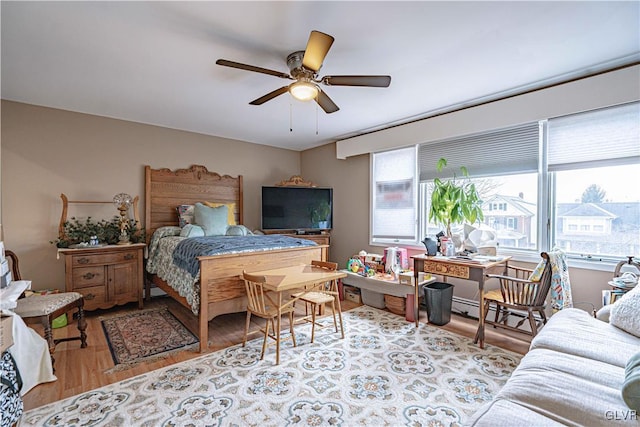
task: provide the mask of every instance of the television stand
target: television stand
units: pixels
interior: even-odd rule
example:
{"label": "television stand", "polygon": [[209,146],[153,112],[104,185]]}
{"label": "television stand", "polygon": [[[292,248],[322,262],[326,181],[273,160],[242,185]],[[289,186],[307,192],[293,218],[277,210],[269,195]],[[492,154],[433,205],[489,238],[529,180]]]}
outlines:
{"label": "television stand", "polygon": [[325,245],[326,247],[322,252],[323,261],[329,261],[330,237],[330,231],[326,230],[327,231],[316,230],[318,231],[298,230],[292,229],[290,230],[260,230],[265,234],[280,234],[293,237],[301,238],[314,241],[319,245]]}
{"label": "television stand", "polygon": [[308,231],[310,230],[296,230],[295,234],[298,235],[320,235],[324,234],[324,232],[320,230],[314,230]]}

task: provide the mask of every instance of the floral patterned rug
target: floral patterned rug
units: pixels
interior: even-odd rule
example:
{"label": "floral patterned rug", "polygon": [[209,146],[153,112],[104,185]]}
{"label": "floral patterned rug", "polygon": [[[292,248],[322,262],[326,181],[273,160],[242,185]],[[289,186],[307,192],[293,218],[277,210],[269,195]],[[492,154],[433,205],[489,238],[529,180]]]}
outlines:
{"label": "floral patterned rug", "polygon": [[399,426],[463,425],[473,412],[495,395],[519,363],[521,356],[487,344],[483,351],[469,339],[423,323],[419,328],[402,317],[365,305],[344,313],[345,335],[344,340],[330,327],[317,330],[315,343],[310,343],[310,325],[296,327],[297,348],[288,339],[283,346],[280,365],[275,365],[275,347],[269,347],[263,361],[259,360],[262,338],[253,340],[244,348],[238,345],[157,370],[28,411],[23,416],[21,426],[284,426],[288,425]]}
{"label": "floral patterned rug", "polygon": [[198,343],[198,339],[166,308],[156,309],[144,310],[107,318],[102,320],[102,325],[116,368],[111,370],[119,370],[128,368],[134,364],[160,357],[164,357],[169,351],[182,350],[193,347]]}

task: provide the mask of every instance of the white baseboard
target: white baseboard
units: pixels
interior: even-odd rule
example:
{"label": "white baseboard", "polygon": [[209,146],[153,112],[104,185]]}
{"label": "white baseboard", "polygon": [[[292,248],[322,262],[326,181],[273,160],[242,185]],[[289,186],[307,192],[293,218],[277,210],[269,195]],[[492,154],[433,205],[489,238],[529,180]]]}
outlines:
{"label": "white baseboard", "polygon": [[[470,317],[478,319],[479,315],[479,305],[478,301],[454,296],[452,300],[452,313],[460,314],[466,317]],[[514,326],[521,320],[521,318],[509,316],[508,324]],[[490,313],[488,315],[491,320],[495,315],[495,306],[493,305],[489,309]],[[527,320],[520,327],[521,329],[530,330],[530,326]],[[537,321],[541,320],[537,313],[533,315]]]}

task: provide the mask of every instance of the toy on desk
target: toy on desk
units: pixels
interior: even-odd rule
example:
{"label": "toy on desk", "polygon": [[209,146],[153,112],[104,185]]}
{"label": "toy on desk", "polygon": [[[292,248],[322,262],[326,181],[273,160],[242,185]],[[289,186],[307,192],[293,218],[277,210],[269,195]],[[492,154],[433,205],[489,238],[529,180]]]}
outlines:
{"label": "toy on desk", "polygon": [[352,272],[367,277],[372,277],[376,275],[378,269],[376,265],[369,265],[369,263],[363,263],[360,258],[351,258],[347,263],[347,269]]}
{"label": "toy on desk", "polygon": [[362,268],[364,268],[364,264],[361,262],[359,258],[350,258],[347,263],[347,269],[352,272],[356,273]]}
{"label": "toy on desk", "polygon": [[[347,269],[365,276],[372,277],[378,272],[384,272],[384,266],[382,262],[383,255],[368,253],[364,250],[362,250],[357,254],[353,255],[347,263]],[[357,261],[359,262],[357,271],[355,265],[352,269],[352,264]]]}

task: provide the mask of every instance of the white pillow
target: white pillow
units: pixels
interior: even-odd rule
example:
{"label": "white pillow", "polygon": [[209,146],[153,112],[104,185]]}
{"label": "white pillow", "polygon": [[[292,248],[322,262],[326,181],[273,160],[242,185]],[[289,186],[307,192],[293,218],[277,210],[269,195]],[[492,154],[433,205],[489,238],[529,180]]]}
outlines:
{"label": "white pillow", "polygon": [[205,236],[205,232],[203,228],[197,225],[193,224],[187,224],[181,229],[180,236],[183,237],[200,237]]}
{"label": "white pillow", "polygon": [[246,227],[242,225],[230,225],[227,227],[226,234],[228,236],[242,236],[253,235],[253,233]]}
{"label": "white pillow", "polygon": [[640,337],[640,285],[639,284],[612,305],[609,323],[635,336]]}
{"label": "white pillow", "polygon": [[609,322],[610,318],[611,310],[613,306],[613,304],[608,304],[599,309],[596,314],[596,318],[604,322]]}

